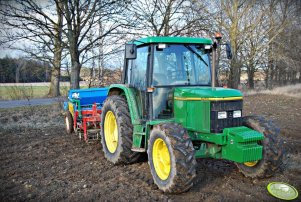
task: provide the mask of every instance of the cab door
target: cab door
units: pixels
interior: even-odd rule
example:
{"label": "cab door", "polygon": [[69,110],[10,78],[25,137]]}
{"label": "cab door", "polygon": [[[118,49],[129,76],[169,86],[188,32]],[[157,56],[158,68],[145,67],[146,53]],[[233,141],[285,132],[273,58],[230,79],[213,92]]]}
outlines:
{"label": "cab door", "polygon": [[124,83],[129,85],[129,87],[133,89],[135,93],[136,97],[136,100],[140,114],[141,118],[143,119],[147,117],[146,100],[147,75],[148,64],[150,52],[150,46],[143,46],[141,47],[137,47],[137,55],[136,59],[131,59],[126,62],[127,66],[126,68],[127,72],[125,72],[125,79]]}

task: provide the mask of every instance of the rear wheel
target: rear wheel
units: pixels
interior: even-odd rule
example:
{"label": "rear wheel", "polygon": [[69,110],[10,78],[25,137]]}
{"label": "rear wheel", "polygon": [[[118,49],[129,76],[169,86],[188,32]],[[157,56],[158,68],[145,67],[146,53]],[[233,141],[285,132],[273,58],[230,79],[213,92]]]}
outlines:
{"label": "rear wheel", "polygon": [[131,151],[132,145],[133,128],[127,103],[125,99],[120,96],[114,95],[107,98],[103,106],[102,111],[101,118],[102,122],[101,139],[102,147],[105,157],[111,162],[115,164],[122,163],[126,164],[135,162],[139,157],[141,153]]}
{"label": "rear wheel", "polygon": [[277,171],[278,171],[283,163],[284,150],[283,145],[283,141],[280,135],[280,129],[272,122],[267,120],[262,117],[258,116],[252,116],[248,117],[244,117],[243,124],[244,125],[265,135],[263,140],[259,142],[263,147],[263,157],[260,161],[247,162],[243,164],[236,164],[240,172],[244,174],[245,176],[253,178],[257,177],[260,178],[269,177],[273,175]]}
{"label": "rear wheel", "polygon": [[166,123],[155,126],[151,131],[148,146],[148,158],[149,164],[153,178],[155,183],[159,188],[161,190],[168,193],[179,193],[184,192],[190,189],[193,185],[194,179],[196,175],[196,161],[194,155],[194,149],[191,141],[185,129],[181,125],[173,123]]}
{"label": "rear wheel", "polygon": [[74,131],[73,124],[73,118],[70,112],[68,110],[65,116],[65,121],[66,131],[69,135],[70,134]]}

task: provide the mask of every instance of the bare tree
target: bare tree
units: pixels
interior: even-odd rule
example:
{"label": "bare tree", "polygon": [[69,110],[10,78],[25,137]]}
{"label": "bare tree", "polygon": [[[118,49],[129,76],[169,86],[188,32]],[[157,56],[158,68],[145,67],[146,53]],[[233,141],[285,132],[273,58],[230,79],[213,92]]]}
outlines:
{"label": "bare tree", "polygon": [[196,31],[195,29],[203,28],[199,22],[202,20],[205,21],[204,16],[197,12],[196,8],[200,8],[202,6],[196,7],[192,5],[199,3],[195,1],[179,0],[154,0],[148,1],[138,0],[132,2],[129,8],[128,16],[132,16],[129,19],[131,24],[135,31],[134,33],[140,35],[170,36],[188,35],[192,35],[192,30]]}
{"label": "bare tree", "polygon": [[[5,35],[5,40],[1,42],[8,44],[9,47],[20,50],[37,59],[49,62],[52,64],[51,83],[48,95],[51,96],[56,96],[60,95],[59,87],[60,69],[63,45],[62,40],[62,29],[63,25],[62,6],[62,0],[55,0],[50,4],[41,4],[34,0],[15,0],[13,1],[1,1],[0,6],[1,21],[5,26],[3,31]],[[30,45],[27,44],[24,49],[16,42],[26,40]],[[51,9],[55,9],[55,13],[50,13]]]}
{"label": "bare tree", "polygon": [[[126,8],[126,4],[124,1],[104,0],[100,1],[96,0],[87,1],[73,0],[64,0],[64,16],[66,20],[67,28],[66,34],[68,39],[68,47],[71,59],[71,88],[75,89],[79,88],[80,72],[81,66],[82,64],[80,60],[81,56],[91,49],[93,46],[95,47],[100,45],[100,39],[101,39],[115,32],[116,35],[118,29],[124,25],[122,21],[115,18]],[[99,35],[98,28],[99,19],[105,26],[101,35]],[[94,38],[90,40],[86,40],[87,34],[92,31]]]}
{"label": "bare tree", "polygon": [[63,27],[63,13],[62,11],[63,7],[62,0],[55,0],[56,7],[57,19],[56,23],[54,25],[54,38],[53,36],[54,44],[54,52],[53,65],[53,69],[51,73],[51,82],[49,91],[49,95],[52,96],[56,96],[60,95],[60,79],[61,63],[62,57],[63,43],[62,39]]}
{"label": "bare tree", "polygon": [[287,18],[284,17],[287,15],[287,9],[280,12],[282,19],[272,23],[271,25],[269,22],[269,9],[277,9],[282,1],[278,0],[274,0],[272,5],[269,1],[262,1],[264,2],[253,0],[248,1],[240,0],[222,0],[220,1],[215,1],[211,6],[214,8],[212,14],[212,21],[216,21],[216,24],[221,32],[223,32],[225,39],[230,41],[232,49],[233,58],[230,62],[229,67],[229,72],[228,85],[233,88],[237,88],[240,83],[240,77],[242,69],[246,69],[248,76],[248,82],[251,88],[254,88],[254,77],[255,73],[259,68],[263,69],[268,62],[268,52],[270,45],[280,33],[282,33],[285,28],[288,24]]}
{"label": "bare tree", "polygon": [[295,31],[300,30],[300,24],[298,18],[300,19],[300,15],[298,11],[298,5],[300,9],[300,2],[291,0],[270,0],[266,5],[266,13],[268,17],[267,24],[270,30],[268,37],[269,37],[270,41],[268,48],[268,64],[265,69],[266,79],[265,78],[267,88],[271,88],[277,83],[279,85],[286,84],[287,81],[292,81],[292,74],[296,75],[297,70],[296,66],[298,62],[298,56],[296,57],[293,51],[300,47],[295,45],[299,38],[291,35]]}

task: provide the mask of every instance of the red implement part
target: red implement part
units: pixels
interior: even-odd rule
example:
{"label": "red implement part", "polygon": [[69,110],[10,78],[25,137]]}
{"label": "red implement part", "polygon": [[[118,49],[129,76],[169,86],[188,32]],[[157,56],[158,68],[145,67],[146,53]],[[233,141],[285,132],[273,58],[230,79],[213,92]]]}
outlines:
{"label": "red implement part", "polygon": [[87,127],[88,122],[89,124],[95,126],[93,127],[99,129],[100,127],[100,122],[101,120],[100,115],[102,111],[99,109],[97,109],[97,106],[95,102],[92,107],[92,109],[84,110],[81,111],[82,117],[82,124],[77,124],[78,115],[78,111],[75,112],[74,121],[74,127],[77,128],[77,126],[82,130],[84,131],[84,139],[87,143],[88,140]]}

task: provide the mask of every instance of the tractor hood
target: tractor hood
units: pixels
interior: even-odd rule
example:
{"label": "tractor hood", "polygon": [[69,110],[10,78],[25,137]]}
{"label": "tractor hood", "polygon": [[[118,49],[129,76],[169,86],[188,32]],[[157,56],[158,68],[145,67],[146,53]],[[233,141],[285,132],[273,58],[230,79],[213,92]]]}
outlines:
{"label": "tractor hood", "polygon": [[242,99],[242,94],[240,91],[233,89],[224,88],[218,87],[214,88],[210,87],[177,87],[176,89],[175,87],[174,95],[175,99],[186,100],[186,99],[193,100],[208,100],[223,99],[227,100],[227,98],[234,99]]}

